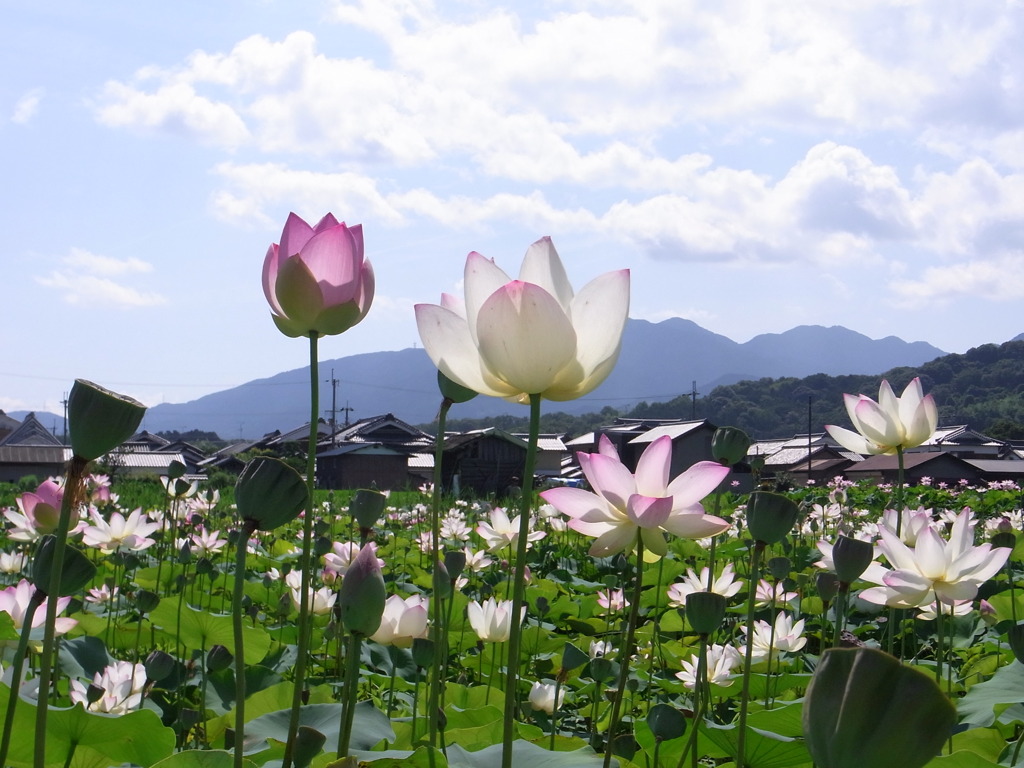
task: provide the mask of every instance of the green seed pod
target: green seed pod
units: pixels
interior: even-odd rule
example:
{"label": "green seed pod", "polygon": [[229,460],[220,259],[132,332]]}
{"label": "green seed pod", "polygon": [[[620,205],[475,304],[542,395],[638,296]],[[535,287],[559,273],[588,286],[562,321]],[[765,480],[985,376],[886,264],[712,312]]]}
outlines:
{"label": "green seed pod", "polygon": [[750,495],[747,510],[747,526],[750,533],[756,541],[766,544],[774,544],[783,539],[793,527],[799,514],[799,508],[793,500],[778,493],[763,491],[756,491]]}
{"label": "green seed pod", "polygon": [[685,599],[685,615],[694,631],[702,635],[710,635],[719,628],[726,612],[726,598],[716,593],[708,592],[694,592],[687,595]]}
{"label": "green seed pod", "polygon": [[837,577],[841,583],[851,584],[862,575],[872,561],[875,549],[871,543],[840,535],[833,547],[832,555]]}
{"label": "green seed pod", "polygon": [[712,438],[711,448],[713,458],[721,464],[727,466],[734,466],[745,458],[751,444],[750,438],[744,431],[734,427],[719,427],[715,432]]}
{"label": "green seed pod", "polygon": [[295,519],[307,504],[308,496],[306,485],[297,471],[281,460],[268,457],[257,457],[250,461],[239,476],[235,489],[236,503],[239,514],[243,521],[252,521],[259,530],[273,530]]}
{"label": "green seed pod", "polygon": [[115,449],[137,431],[147,408],[132,398],[115,393],[83,379],[76,379],[67,402],[68,424],[73,454],[84,461],[92,461]]}

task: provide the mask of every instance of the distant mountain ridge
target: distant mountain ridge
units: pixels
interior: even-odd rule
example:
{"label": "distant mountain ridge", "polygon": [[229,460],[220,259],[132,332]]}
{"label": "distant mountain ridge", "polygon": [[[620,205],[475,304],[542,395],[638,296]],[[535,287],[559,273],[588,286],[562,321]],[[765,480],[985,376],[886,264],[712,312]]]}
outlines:
{"label": "distant mountain ridge", "polygon": [[[581,400],[548,404],[545,409],[576,414],[595,412],[608,404],[622,412],[641,401],[668,400],[691,391],[694,382],[699,393],[708,394],[715,386],[766,377],[879,373],[900,366],[916,366],[945,354],[942,350],[924,342],[907,342],[892,336],[876,340],[842,327],[801,326],[779,334],[761,334],[741,344],[680,317],[656,323],[631,318],[627,323],[619,362],[609,378],[595,391]],[[285,431],[308,420],[308,368],[303,367],[211,394],[187,403],[157,405],[149,409],[142,426],[150,431],[199,429],[217,432],[223,439],[253,438],[278,429]],[[430,423],[435,417],[441,400],[436,387],[436,370],[422,348],[362,354],[320,362],[320,371],[333,369],[341,381],[337,395],[337,408],[352,407],[351,420],[389,412],[412,424]],[[452,409],[452,418],[479,418],[519,412],[523,407],[482,396]],[[331,405],[331,387],[321,385],[320,412],[327,419]],[[344,411],[337,411],[338,422],[344,422]]]}

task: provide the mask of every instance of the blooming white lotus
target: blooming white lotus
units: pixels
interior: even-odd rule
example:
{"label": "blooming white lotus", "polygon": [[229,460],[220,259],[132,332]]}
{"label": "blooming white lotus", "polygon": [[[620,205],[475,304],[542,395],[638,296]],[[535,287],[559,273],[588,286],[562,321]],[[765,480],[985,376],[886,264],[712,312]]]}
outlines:
{"label": "blooming white lotus", "polygon": [[403,599],[397,595],[392,595],[386,600],[380,626],[370,639],[382,644],[400,647],[410,647],[416,638],[425,638],[427,634],[429,600],[425,596],[415,594]]}
{"label": "blooming white lotus", "polygon": [[686,596],[693,593],[707,591],[721,595],[728,598],[737,594],[744,584],[743,580],[736,580],[732,563],[727,563],[718,577],[713,580],[710,590],[707,588],[709,577],[709,571],[708,567],[703,567],[698,575],[692,568],[688,570],[682,581],[671,585],[667,591],[670,606],[677,607],[685,607]]}
{"label": "blooming white lotus", "polygon": [[683,538],[698,539],[719,534],[729,528],[729,522],[706,514],[699,502],[716,488],[729,473],[729,468],[712,461],[698,462],[669,483],[672,446],[670,436],[662,436],[651,443],[640,457],[635,475],[622,464],[612,443],[602,434],[597,454],[578,453],[580,465],[594,492],[568,487],[550,489],[539,494],[549,503],[571,518],[569,527],[585,535],[597,537],[590,549],[591,556],[602,557],[633,548],[639,531],[648,557],[655,560],[668,553],[663,531]]}
{"label": "blooming white lotus", "polygon": [[[805,622],[803,618],[794,622],[792,615],[780,611],[772,624],[762,620],[754,622],[752,641],[752,659],[755,663],[773,657],[777,657],[782,653],[799,651],[806,643],[806,639],[803,635]],[[741,629],[746,634],[747,629],[744,625]]]}
{"label": "blooming white lotus", "polygon": [[[740,653],[734,646],[713,644],[708,646],[707,653],[707,672],[709,683],[724,687],[731,685],[733,681],[732,676],[733,670],[742,665],[743,659]],[[676,673],[676,677],[681,680],[687,689],[692,690],[696,688],[698,677],[699,655],[693,654],[689,659],[681,661],[682,670]]]}
{"label": "blooming white lotus", "polygon": [[119,550],[140,551],[147,549],[156,542],[148,536],[160,528],[160,523],[150,521],[139,507],[126,518],[119,512],[112,512],[108,523],[96,509],[90,509],[89,514],[92,524],[82,527],[83,544],[97,548],[105,554],[111,554]]}
{"label": "blooming white lotus", "polygon": [[415,306],[418,328],[427,354],[445,376],[475,392],[527,403],[531,394],[558,401],[574,399],[591,392],[608,376],[618,357],[629,304],[629,270],[621,270],[600,275],[575,294],[551,239],[546,236],[529,247],[516,281],[491,261],[474,251],[467,258],[464,275],[465,302],[445,293],[440,305],[420,304]]}
{"label": "blooming white lotus", "polygon": [[826,429],[833,438],[847,449],[863,455],[892,454],[920,445],[930,438],[937,428],[938,418],[937,406],[932,395],[924,396],[920,378],[914,378],[904,390],[901,396],[897,397],[886,379],[882,381],[877,402],[864,395],[844,394],[844,400],[850,419],[857,432],[827,424]]}
{"label": "blooming white lotus", "polygon": [[971,509],[965,508],[956,518],[946,542],[934,527],[924,527],[918,534],[915,546],[911,548],[885,526],[880,527],[881,540],[877,546],[893,567],[882,576],[880,585],[861,591],[860,597],[870,602],[897,607],[925,606],[937,601],[950,605],[976,597],[980,584],[991,578],[1003,567],[1011,552],[1010,548],[992,548],[991,544],[974,545],[974,523]]}
{"label": "blooming white lotus", "polygon": [[[516,548],[519,536],[520,518],[519,516],[510,519],[503,508],[495,507],[489,513],[490,524],[481,521],[475,531],[485,540],[489,552],[497,552],[508,546]],[[527,536],[527,549],[531,547],[533,542],[542,539],[546,536],[546,532],[533,530]]]}
{"label": "blooming white lotus", "polygon": [[[471,601],[466,608],[470,624],[480,640],[492,642],[506,642],[510,636],[512,616],[512,601],[498,601],[493,598],[489,598],[482,603]],[[526,608],[524,605],[521,610],[520,623],[525,619]]]}
{"label": "blooming white lotus", "polygon": [[117,661],[94,675],[92,685],[103,692],[98,699],[90,704],[88,687],[78,679],[71,682],[70,698],[73,703],[80,703],[89,711],[113,714],[125,714],[140,707],[147,679],[144,664],[125,661]]}

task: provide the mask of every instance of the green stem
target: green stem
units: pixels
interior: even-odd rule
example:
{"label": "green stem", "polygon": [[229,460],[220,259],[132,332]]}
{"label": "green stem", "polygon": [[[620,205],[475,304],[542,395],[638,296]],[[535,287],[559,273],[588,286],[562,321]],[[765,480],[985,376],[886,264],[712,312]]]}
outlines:
{"label": "green stem", "polygon": [[285,751],[282,764],[283,768],[291,768],[294,745],[299,725],[301,703],[306,671],[311,622],[309,596],[312,567],[311,561],[313,530],[314,489],[319,410],[319,383],[317,343],[319,334],[312,330],[309,335],[310,377],[310,419],[306,471],[307,501],[303,524],[302,552],[300,562],[302,570],[300,591],[298,625],[298,644],[293,693]]}
{"label": "green stem", "polygon": [[627,622],[625,639],[620,660],[620,668],[617,688],[612,701],[612,706],[604,757],[603,768],[610,768],[614,740],[619,722],[621,708],[629,673],[629,660],[634,639],[635,630],[639,619],[639,609],[642,596],[643,562],[644,546],[641,532],[638,528],[636,543],[637,562],[634,589]]}
{"label": "green stem", "polygon": [[[11,685],[5,717],[2,739],[0,743],[0,766],[5,766],[13,729],[14,716],[19,697],[22,673],[32,628],[32,618],[39,607],[45,599],[45,594],[35,587],[25,612],[25,616],[11,672]],[[45,702],[40,701],[40,706],[45,706]]]}
{"label": "green stem", "polygon": [[759,577],[760,558],[766,546],[764,542],[756,541],[751,555],[750,580],[751,588],[749,592],[747,605],[746,644],[744,660],[741,698],[737,736],[737,768],[746,768],[745,753],[745,740],[749,703],[750,672],[752,664],[753,634],[756,587]]}
{"label": "green stem", "polygon": [[342,716],[342,725],[339,735],[337,758],[341,759],[347,756],[352,732],[359,679],[360,653],[362,638],[358,633],[352,633],[347,650],[346,669]]}
{"label": "green stem", "polygon": [[246,684],[245,675],[243,625],[242,605],[247,543],[250,536],[256,529],[255,521],[245,520],[237,535],[232,613],[234,638],[235,684],[234,768],[242,768],[244,762],[243,745],[244,739]]}
{"label": "green stem", "polygon": [[530,424],[528,444],[523,477],[519,530],[517,543],[513,591],[511,629],[508,644],[508,660],[506,674],[504,727],[503,731],[501,768],[512,768],[512,743],[515,732],[515,720],[518,709],[518,681],[522,626],[521,615],[525,600],[525,572],[533,487],[533,475],[535,467],[540,418],[541,395],[532,393],[529,397],[530,411]]}
{"label": "green stem", "polygon": [[[43,648],[40,661],[38,704],[36,714],[34,752],[34,768],[45,768],[48,705],[56,637],[56,622],[64,559],[70,525],[71,513],[81,494],[87,461],[81,457],[73,456],[69,466],[55,538],[52,570],[48,589]],[[13,681],[16,688],[19,681]]]}
{"label": "green stem", "polygon": [[[442,668],[447,657],[447,628],[442,597],[444,586],[442,582],[443,576],[439,567],[440,507],[443,476],[442,469],[443,447],[447,416],[453,401],[444,397],[439,412],[435,448],[431,513],[431,534],[433,585],[431,600],[431,609],[434,628],[433,663],[429,682],[428,703],[428,740],[431,747],[437,747],[442,689],[445,679]],[[435,753],[432,748],[428,753],[431,767],[435,765]]]}

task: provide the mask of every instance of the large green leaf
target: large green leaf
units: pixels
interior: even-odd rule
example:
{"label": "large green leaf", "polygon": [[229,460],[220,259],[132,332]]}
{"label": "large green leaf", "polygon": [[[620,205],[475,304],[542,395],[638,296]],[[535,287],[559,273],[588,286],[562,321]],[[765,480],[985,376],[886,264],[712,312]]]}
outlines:
{"label": "large green leaf", "polygon": [[[131,763],[141,766],[150,766],[173,753],[175,738],[172,730],[162,725],[157,715],[147,709],[122,715],[111,715],[88,712],[80,705],[68,709],[50,708],[47,721],[46,746],[46,766],[64,766],[74,751],[75,763],[89,764],[96,760],[90,753],[101,755],[108,765]],[[21,699],[17,707],[8,762],[17,768],[33,765],[35,753],[33,740],[36,706],[32,703]],[[9,688],[0,685],[0,711],[5,712]]]}
{"label": "large green leaf", "polygon": [[[233,768],[233,753],[221,750],[187,750],[173,755],[155,764],[152,768]],[[242,764],[248,768],[256,768],[256,763],[244,758]]]}
{"label": "large green leaf", "polygon": [[[234,635],[231,616],[227,614],[215,614],[202,610],[196,610],[188,606],[182,607],[179,623],[177,601],[165,600],[150,614],[151,621],[169,638],[181,642],[190,650],[207,650],[214,645],[223,645],[228,648],[234,648]],[[244,658],[245,664],[258,664],[266,655],[272,642],[269,634],[260,627],[255,627],[246,621],[243,625],[243,636],[245,647]]]}
{"label": "large green leaf", "polygon": [[[383,741],[394,741],[395,735],[388,718],[369,702],[360,702],[356,706],[353,716],[351,747],[355,750],[369,750]],[[300,724],[315,729],[326,736],[325,750],[332,751],[336,748],[340,729],[342,705],[339,703],[304,705],[300,710]],[[273,741],[286,742],[290,715],[289,709],[283,709],[251,720],[246,726],[246,752],[259,748],[259,742]]]}
{"label": "large green leaf", "polygon": [[981,727],[990,726],[995,720],[997,707],[1006,704],[1018,703],[1024,700],[1024,665],[1015,661],[1001,668],[987,681],[972,686],[968,693],[958,703],[958,712],[962,722]]}
{"label": "large green leaf", "polygon": [[[747,727],[745,750],[747,768],[789,768],[811,764],[811,759],[802,741],[753,727]],[[720,726],[704,723],[701,732],[728,754],[735,756],[737,752],[738,729],[734,725]]]}
{"label": "large green leaf", "polygon": [[[513,768],[591,768],[602,764],[603,758],[588,747],[569,752],[552,752],[524,740],[513,741],[512,763]],[[471,752],[456,745],[449,746],[447,750],[448,764],[449,768],[493,768],[501,763],[502,745],[496,744],[482,750]],[[613,760],[613,764],[617,765],[619,761]]]}

